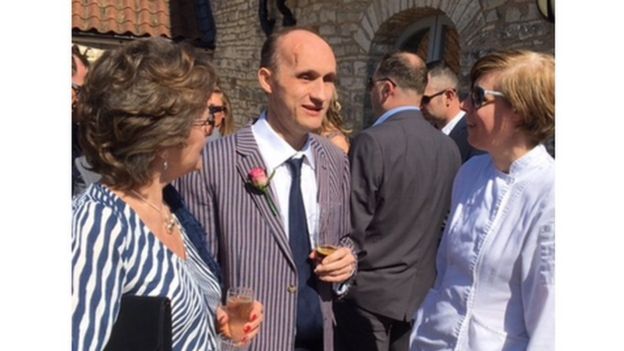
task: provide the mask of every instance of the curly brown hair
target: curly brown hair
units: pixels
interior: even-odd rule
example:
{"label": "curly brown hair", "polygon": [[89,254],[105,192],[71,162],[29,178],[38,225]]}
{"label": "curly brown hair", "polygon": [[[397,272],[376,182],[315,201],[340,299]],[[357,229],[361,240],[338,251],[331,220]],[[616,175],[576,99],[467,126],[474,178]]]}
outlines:
{"label": "curly brown hair", "polygon": [[329,107],[327,111],[326,116],[323,120],[319,133],[323,133],[326,132],[330,133],[335,130],[345,135],[345,137],[349,137],[352,132],[352,130],[346,127],[341,113],[342,107],[341,103],[339,101],[338,95],[335,90],[330,102]]}
{"label": "curly brown hair", "polygon": [[82,120],[80,142],[86,157],[93,170],[102,176],[102,182],[112,187],[127,190],[146,185],[151,181],[153,163],[161,149],[172,147],[183,147],[190,133],[193,121],[201,116],[207,105],[207,101],[214,87],[216,75],[210,63],[196,55],[192,47],[182,44],[177,44],[163,38],[150,38],[134,41],[122,47],[105,52],[93,65],[82,89],[78,112]]}

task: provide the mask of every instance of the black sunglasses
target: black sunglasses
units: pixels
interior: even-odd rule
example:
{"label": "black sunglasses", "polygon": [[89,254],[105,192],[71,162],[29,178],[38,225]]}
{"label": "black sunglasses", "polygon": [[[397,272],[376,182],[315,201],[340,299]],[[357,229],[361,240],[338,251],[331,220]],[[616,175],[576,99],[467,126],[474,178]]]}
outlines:
{"label": "black sunglasses", "polygon": [[429,103],[433,98],[442,94],[446,92],[448,90],[446,89],[443,90],[438,92],[434,94],[428,96],[424,94],[421,100],[421,105],[425,105]]}
{"label": "black sunglasses", "polygon": [[224,112],[228,109],[225,108],[225,106],[209,105],[209,112],[212,114],[221,113],[219,112]]}
{"label": "black sunglasses", "polygon": [[199,119],[193,122],[192,126],[204,127],[209,126],[214,127],[215,125],[215,117],[209,106],[209,114],[207,118],[203,120]]}
{"label": "black sunglasses", "polygon": [[473,106],[477,109],[488,103],[494,100],[486,100],[484,96],[488,95],[503,97],[504,99],[505,95],[501,92],[491,90],[487,90],[479,86],[474,86],[471,91],[470,95]]}
{"label": "black sunglasses", "polygon": [[374,80],[371,76],[368,80],[367,85],[367,89],[370,90],[372,89],[375,84],[376,83],[382,81],[386,81],[390,82],[394,87],[398,86],[393,80],[387,77],[382,78]]}

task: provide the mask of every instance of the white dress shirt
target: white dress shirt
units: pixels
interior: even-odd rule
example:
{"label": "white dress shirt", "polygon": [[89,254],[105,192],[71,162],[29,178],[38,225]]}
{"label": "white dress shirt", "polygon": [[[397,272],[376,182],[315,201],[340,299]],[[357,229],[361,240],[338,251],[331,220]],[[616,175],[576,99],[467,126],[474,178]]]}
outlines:
{"label": "white dress shirt", "polygon": [[297,151],[272,129],[266,118],[266,113],[262,113],[257,121],[252,125],[251,129],[259,148],[260,153],[267,167],[267,176],[275,172],[270,182],[270,186],[277,197],[276,205],[279,209],[279,213],[283,222],[286,234],[289,238],[289,197],[292,178],[289,167],[286,163],[287,159],[304,157],[301,172],[301,190],[305,208],[311,248],[314,248],[317,241],[317,233],[319,209],[317,198],[317,186],[315,172],[315,161],[309,138],[301,151]]}
{"label": "white dress shirt", "polygon": [[441,133],[442,131],[445,135],[449,135],[450,133],[459,121],[464,115],[465,113],[464,111],[460,111],[453,119],[442,128],[441,129]]}
{"label": "white dress shirt", "polygon": [[415,316],[415,322],[410,339],[411,350],[495,350],[499,351],[534,350],[554,350],[554,252],[555,248],[554,217],[554,161],[541,144],[511,164],[509,175],[497,170],[488,154],[474,157],[463,165],[455,180],[452,197],[451,212],[437,255],[437,279]]}

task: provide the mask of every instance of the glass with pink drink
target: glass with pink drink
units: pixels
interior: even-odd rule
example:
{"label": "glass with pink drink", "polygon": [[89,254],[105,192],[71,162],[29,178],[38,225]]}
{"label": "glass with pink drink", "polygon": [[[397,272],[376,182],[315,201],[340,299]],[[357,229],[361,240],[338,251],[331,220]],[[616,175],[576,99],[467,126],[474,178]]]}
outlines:
{"label": "glass with pink drink", "polygon": [[228,289],[225,309],[229,318],[229,327],[231,335],[231,340],[238,343],[242,340],[245,335],[244,326],[249,320],[251,311],[253,306],[254,296],[252,288],[242,287],[232,287]]}

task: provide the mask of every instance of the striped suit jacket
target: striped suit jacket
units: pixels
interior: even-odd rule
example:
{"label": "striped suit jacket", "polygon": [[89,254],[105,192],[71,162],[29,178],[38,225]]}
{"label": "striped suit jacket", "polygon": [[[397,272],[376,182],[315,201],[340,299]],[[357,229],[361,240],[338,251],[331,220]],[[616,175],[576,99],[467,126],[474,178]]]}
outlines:
{"label": "striped suit jacket", "polygon": [[[190,174],[178,180],[176,186],[188,205],[189,209],[202,224],[208,233],[206,241],[209,248],[217,257],[222,269],[226,288],[230,286],[248,286],[254,289],[257,299],[264,304],[265,318],[260,334],[251,343],[250,350],[280,351],[293,349],[295,340],[297,296],[297,272],[283,224],[279,215],[273,213],[265,197],[248,184],[248,172],[255,167],[266,168],[249,124],[236,134],[208,143],[204,150],[202,171]],[[334,227],[319,235],[324,242],[331,241],[355,249],[348,234],[351,228],[349,203],[350,187],[350,171],[347,157],[326,139],[312,134],[311,144],[316,162],[317,198],[321,207],[332,202],[339,202],[340,221],[332,222]],[[333,296],[331,285],[318,281],[318,288],[324,322],[324,350],[333,351],[333,328],[334,320],[331,303]],[[273,188],[279,185],[272,182],[268,191],[273,199],[277,199]]]}

